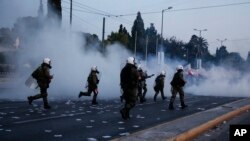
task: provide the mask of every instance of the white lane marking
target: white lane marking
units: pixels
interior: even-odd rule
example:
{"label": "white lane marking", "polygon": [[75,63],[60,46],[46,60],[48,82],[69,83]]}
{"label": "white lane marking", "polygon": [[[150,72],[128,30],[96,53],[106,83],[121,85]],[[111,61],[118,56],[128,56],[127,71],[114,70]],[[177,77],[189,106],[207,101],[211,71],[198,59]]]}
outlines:
{"label": "white lane marking", "polygon": [[52,130],[43,130],[47,133],[53,132],[52,131]]}
{"label": "white lane marking", "polygon": [[106,136],[102,136],[104,139],[111,138],[111,136],[107,135]]}
{"label": "white lane marking", "polygon": [[20,107],[3,107],[1,108],[0,109],[0,110],[7,109],[16,109]]}
{"label": "white lane marking", "polygon": [[7,132],[11,132],[13,130],[9,129],[4,130]]}
{"label": "white lane marking", "polygon": [[7,113],[0,112],[0,115],[7,115]]}
{"label": "white lane marking", "polygon": [[123,121],[119,121],[118,124],[124,124],[124,122]]}
{"label": "white lane marking", "polygon": [[104,124],[109,122],[105,121],[102,121],[103,124],[104,122]]}
{"label": "white lane marking", "polygon": [[88,141],[97,141],[97,139],[93,138],[87,138]]}
{"label": "white lane marking", "polygon": [[118,134],[122,136],[127,136],[131,134],[127,132],[123,133]]}
{"label": "white lane marking", "polygon": [[53,136],[56,138],[62,137],[62,135],[61,134],[57,134]]}
{"label": "white lane marking", "polygon": [[[72,117],[73,116],[72,114],[66,115],[64,114],[62,115],[49,117],[36,119],[26,120],[22,121],[14,122],[14,124],[18,124],[27,123],[33,122],[46,120],[53,119],[61,118],[66,117]],[[83,113],[79,113],[73,114],[76,115],[81,115],[85,114],[84,111]]]}
{"label": "white lane marking", "polygon": [[140,127],[137,125],[132,126],[135,128],[136,128]]}
{"label": "white lane marking", "polygon": [[76,121],[82,121],[82,119],[76,119]]}

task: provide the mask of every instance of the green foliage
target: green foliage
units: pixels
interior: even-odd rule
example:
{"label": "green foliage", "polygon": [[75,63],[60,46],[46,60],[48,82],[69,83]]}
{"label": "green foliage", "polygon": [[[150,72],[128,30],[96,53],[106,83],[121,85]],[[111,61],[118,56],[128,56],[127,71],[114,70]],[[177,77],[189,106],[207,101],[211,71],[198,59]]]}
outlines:
{"label": "green foliage", "polygon": [[146,34],[147,37],[148,35],[148,53],[152,55],[152,54],[156,54],[157,48],[156,50],[157,42],[158,42],[157,39],[159,39],[159,36],[157,36],[157,30],[155,28],[153,23],[150,24],[150,27],[147,28],[145,32]]}
{"label": "green foliage", "polygon": [[132,27],[132,32],[131,30],[132,36],[132,38],[130,43],[130,47],[133,48],[134,48],[135,44],[135,39],[137,36],[136,44],[137,52],[144,54],[145,52],[145,34],[144,23],[140,13],[139,11],[137,14],[137,16]]}
{"label": "green foliage", "polygon": [[53,20],[52,21],[56,20],[54,21],[58,22],[59,26],[61,25],[62,17],[62,13],[61,0],[48,0],[47,2],[48,8],[48,12],[47,17],[49,21]]}
{"label": "green foliage", "polygon": [[112,32],[111,35],[108,36],[107,40],[108,42],[114,44],[112,43],[118,42],[126,47],[130,46],[129,45],[130,36],[125,27],[124,28],[122,24],[121,24],[119,29],[118,32]]}

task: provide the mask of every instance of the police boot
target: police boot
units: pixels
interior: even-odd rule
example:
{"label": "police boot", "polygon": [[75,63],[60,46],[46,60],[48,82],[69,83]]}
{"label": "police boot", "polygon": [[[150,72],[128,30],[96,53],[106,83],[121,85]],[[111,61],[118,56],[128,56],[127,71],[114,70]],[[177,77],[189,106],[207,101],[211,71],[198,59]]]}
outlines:
{"label": "police boot", "polygon": [[126,109],[124,108],[120,110],[120,112],[122,116],[122,117],[125,121],[127,118],[126,113]]}
{"label": "police boot", "polygon": [[126,119],[130,119],[130,112],[129,111],[131,110],[127,109],[126,110],[125,114],[126,118]]}
{"label": "police boot", "polygon": [[44,109],[51,109],[51,106],[49,106],[47,98],[47,94],[44,94],[43,100],[44,104]]}
{"label": "police boot", "polygon": [[82,96],[89,96],[92,95],[86,92],[80,92],[78,96],[80,98]]}
{"label": "police boot", "polygon": [[51,109],[51,107],[46,100],[44,103],[44,109]]}
{"label": "police boot", "polygon": [[174,110],[173,102],[172,104],[170,101],[169,108],[168,106],[169,110]]}
{"label": "police boot", "polygon": [[169,110],[174,110],[174,105],[173,107],[174,99],[172,98],[170,99],[169,108],[168,106]]}
{"label": "police boot", "polygon": [[97,94],[94,94],[92,102],[93,105],[97,105],[98,103],[97,101],[96,103]]}
{"label": "police boot", "polygon": [[181,108],[184,109],[188,107],[189,106],[185,104],[184,101],[181,101]]}
{"label": "police boot", "polygon": [[29,105],[31,105],[33,100],[32,96],[28,96],[30,97],[27,97]]}
{"label": "police boot", "polygon": [[51,109],[51,106],[49,105],[44,105],[44,109]]}
{"label": "police boot", "polygon": [[123,102],[123,98],[124,100],[123,96],[120,96],[120,100],[122,104]]}
{"label": "police boot", "polygon": [[155,94],[154,97],[154,102],[156,102],[157,94]]}

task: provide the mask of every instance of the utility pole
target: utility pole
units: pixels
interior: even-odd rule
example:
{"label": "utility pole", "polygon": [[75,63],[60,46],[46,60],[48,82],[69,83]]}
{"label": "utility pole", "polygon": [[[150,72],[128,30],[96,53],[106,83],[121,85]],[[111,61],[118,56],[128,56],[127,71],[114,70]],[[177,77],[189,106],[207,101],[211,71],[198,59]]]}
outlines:
{"label": "utility pole", "polygon": [[147,55],[148,43],[148,34],[146,37],[146,45],[145,58],[145,62],[147,65]]}
{"label": "utility pole", "polygon": [[103,26],[102,39],[102,48],[104,51],[104,43],[105,29],[105,16],[103,19]]}
{"label": "utility pole", "polygon": [[137,37],[137,32],[136,30],[135,37],[135,41],[134,54],[134,58],[136,58],[136,49]]}
{"label": "utility pole", "polygon": [[197,68],[200,69],[202,61],[201,57],[201,53],[200,48],[202,47],[202,43],[201,32],[203,31],[207,31],[207,29],[194,29],[194,31],[198,31],[199,33],[200,45],[198,46],[198,50],[196,56],[197,64]]}
{"label": "utility pole", "polygon": [[70,0],[70,29],[72,26],[72,0]]}
{"label": "utility pole", "polygon": [[220,42],[222,48],[223,44],[223,41],[224,43],[227,39],[226,38],[222,40],[218,39],[216,40]]}
{"label": "utility pole", "polygon": [[157,51],[158,45],[158,38],[156,38],[156,45],[155,49],[156,53],[156,57],[157,57],[158,49]]}
{"label": "utility pole", "polygon": [[162,12],[162,16],[161,29],[161,45],[163,45],[163,19],[164,15],[163,17],[164,11],[172,9],[174,7],[168,7],[167,9],[163,9]]}

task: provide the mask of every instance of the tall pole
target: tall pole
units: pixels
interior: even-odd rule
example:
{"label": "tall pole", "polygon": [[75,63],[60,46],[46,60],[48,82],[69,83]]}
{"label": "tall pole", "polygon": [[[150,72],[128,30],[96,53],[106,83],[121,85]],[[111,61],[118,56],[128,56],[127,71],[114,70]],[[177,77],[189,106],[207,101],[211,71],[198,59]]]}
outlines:
{"label": "tall pole", "polygon": [[163,16],[164,10],[162,10],[162,16],[161,29],[161,45],[163,45]]}
{"label": "tall pole", "polygon": [[72,26],[72,0],[70,0],[70,29]]}
{"label": "tall pole", "polygon": [[157,54],[158,50],[157,51],[158,45],[158,38],[156,38],[156,47],[155,45],[156,56],[157,58]]}
{"label": "tall pole", "polygon": [[[201,62],[202,62],[201,58],[201,54],[200,49],[202,46],[201,32],[203,31],[207,31],[207,29],[194,29],[194,31],[198,31],[199,33],[199,37],[200,45],[198,47],[198,51],[196,57],[197,62],[197,66],[198,70],[200,66],[201,67]],[[198,65],[199,63],[200,65]]]}
{"label": "tall pole", "polygon": [[135,37],[135,41],[134,54],[134,58],[136,58],[136,49],[137,37],[137,32],[136,30]]}
{"label": "tall pole", "polygon": [[216,40],[220,42],[222,48],[223,44],[223,41],[224,43],[227,39],[226,38],[222,40],[218,39]]}
{"label": "tall pole", "polygon": [[145,57],[145,61],[147,65],[147,55],[148,43],[148,34],[146,37],[146,46]]}
{"label": "tall pole", "polygon": [[161,28],[161,45],[163,45],[163,19],[164,15],[163,17],[164,11],[172,9],[174,7],[168,7],[167,9],[163,9],[162,11],[162,15]]}
{"label": "tall pole", "polygon": [[103,25],[102,38],[102,48],[104,51],[104,43],[105,29],[105,16],[103,19]]}
{"label": "tall pole", "polygon": [[200,44],[198,48],[198,53],[200,53],[200,49],[202,46],[201,32],[203,31],[207,31],[207,29],[194,29],[194,31],[198,31],[199,33]]}

